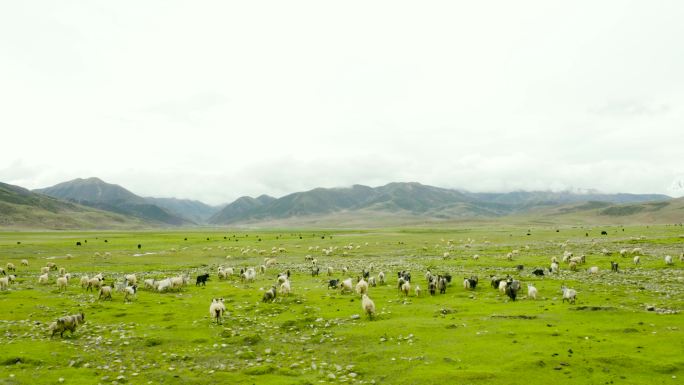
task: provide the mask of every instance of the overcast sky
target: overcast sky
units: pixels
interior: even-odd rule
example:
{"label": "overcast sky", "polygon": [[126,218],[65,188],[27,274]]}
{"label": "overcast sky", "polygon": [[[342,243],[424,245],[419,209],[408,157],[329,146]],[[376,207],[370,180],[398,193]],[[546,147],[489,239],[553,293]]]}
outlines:
{"label": "overcast sky", "polygon": [[72,178],[96,176],[145,196],[192,198],[214,204],[230,201],[242,195],[282,195],[321,186],[378,185],[393,181],[415,181],[438,186],[480,191],[582,188],[613,192],[684,194],[671,186],[684,178],[684,1],[396,1],[105,1],[0,1],[0,181],[30,188],[46,187]]}

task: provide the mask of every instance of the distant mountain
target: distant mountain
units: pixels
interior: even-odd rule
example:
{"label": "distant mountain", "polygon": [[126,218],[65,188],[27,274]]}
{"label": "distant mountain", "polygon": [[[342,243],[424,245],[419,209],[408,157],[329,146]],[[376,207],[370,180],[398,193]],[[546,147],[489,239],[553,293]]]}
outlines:
{"label": "distant mountain", "polygon": [[304,222],[308,221],[307,217],[327,218],[326,223],[330,221],[331,215],[339,214],[350,220],[355,216],[379,217],[381,212],[387,218],[395,217],[436,220],[443,220],[463,218],[491,218],[526,212],[536,209],[581,202],[594,201],[611,203],[636,203],[650,201],[667,200],[669,196],[653,194],[601,194],[594,192],[541,192],[473,193],[413,183],[392,183],[374,188],[357,184],[348,188],[317,188],[309,191],[290,194],[278,199],[271,198],[264,200],[242,197],[225,207],[209,219],[209,223],[219,225],[262,222],[277,222],[290,218],[300,218]]}
{"label": "distant mountain", "polygon": [[171,198],[161,198],[145,197],[145,199],[148,203],[156,205],[165,209],[174,215],[189,220],[198,224],[204,224],[215,214],[221,210],[224,206],[211,206],[199,201],[194,200]]}
{"label": "distant mountain", "polygon": [[0,183],[0,227],[4,227],[24,229],[74,229],[137,228],[148,227],[149,223],[137,219],[84,206],[35,193],[21,187]]}
{"label": "distant mountain", "polygon": [[121,186],[107,183],[98,178],[78,179],[61,183],[51,187],[34,190],[34,192],[107,211],[113,212],[163,224],[177,226],[194,224],[190,220],[180,217],[157,205],[149,202],[144,198],[134,194]]}

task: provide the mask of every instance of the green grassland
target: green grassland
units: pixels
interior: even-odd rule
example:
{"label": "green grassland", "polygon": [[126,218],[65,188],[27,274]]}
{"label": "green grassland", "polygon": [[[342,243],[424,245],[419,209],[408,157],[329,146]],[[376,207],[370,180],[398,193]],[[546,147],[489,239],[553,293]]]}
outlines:
{"label": "green grassland", "polygon": [[[678,257],[684,250],[684,228],[677,226],[528,227],[475,225],[436,229],[318,230],[126,232],[0,232],[0,267],[11,261],[17,266],[17,281],[0,294],[0,384],[189,384],[212,383],[251,384],[315,384],[319,383],[382,384],[679,384],[684,376],[684,320],[679,312],[684,306],[684,263]],[[104,273],[108,284],[122,280],[123,273],[136,273],[139,281],[188,273],[193,281],[178,292],[159,293],[141,289],[134,301],[125,304],[122,293],[115,293],[112,301],[101,301],[78,285],[80,274]],[[333,278],[355,277],[372,264],[374,275],[383,270],[388,276],[387,285],[369,288],[378,312],[371,321],[362,313],[359,296],[328,289],[325,268],[334,267]],[[564,263],[558,276],[534,277],[531,269],[549,266],[551,256],[561,257],[564,250],[586,255],[587,263],[572,273]],[[268,257],[276,257],[277,264],[258,275],[255,283],[244,284],[235,276],[219,281],[216,267],[258,267]],[[50,338],[46,326],[57,317],[84,311],[87,321],[72,335]],[[271,286],[279,272],[291,269],[293,294],[270,303],[262,303],[263,290]],[[40,267],[51,261],[74,275],[65,293],[57,290],[54,271],[47,286],[37,284]],[[515,303],[489,286],[489,275],[519,277],[524,287]],[[454,278],[445,295],[429,296],[424,274],[428,268],[435,273],[449,272]],[[422,287],[422,295],[405,297],[396,289],[396,272],[410,269],[414,285]],[[222,326],[211,322],[208,310],[212,298],[224,297],[228,311]],[[561,283],[578,290],[578,301],[574,305],[561,302]],[[634,266],[631,255],[622,257],[618,250],[641,247],[641,265]],[[473,292],[462,287],[463,276],[478,275],[481,284]],[[195,287],[193,277],[206,271],[212,275],[206,287]],[[307,254],[317,258],[322,275],[312,278]],[[540,292],[538,300],[526,299],[526,283],[534,284]],[[621,273],[610,273],[610,261],[620,262]],[[662,257],[672,254],[676,264],[666,267]],[[600,266],[597,276],[586,273],[589,266]],[[510,262],[505,255],[513,250],[520,250]],[[28,268],[19,264],[23,258],[29,261]],[[335,248],[328,256],[323,248]],[[344,277],[341,268],[351,269]],[[612,255],[601,254],[605,247]]]}

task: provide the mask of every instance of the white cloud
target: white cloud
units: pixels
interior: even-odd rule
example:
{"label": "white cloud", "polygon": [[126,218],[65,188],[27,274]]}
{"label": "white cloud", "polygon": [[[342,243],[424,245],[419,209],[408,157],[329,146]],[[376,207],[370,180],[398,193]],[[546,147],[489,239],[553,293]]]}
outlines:
{"label": "white cloud", "polygon": [[684,34],[682,2],[560,2],[538,1],[512,2],[295,2],[91,2],[61,3],[36,1],[0,3],[0,97],[3,144],[0,154],[0,180],[35,189],[76,177],[98,176],[143,195],[188,197],[219,204],[247,194],[281,195],[308,188],[409,181],[480,191],[527,189],[597,188],[606,191],[667,193],[684,168],[679,148],[684,141],[682,104],[684,100],[684,50],[678,38]]}

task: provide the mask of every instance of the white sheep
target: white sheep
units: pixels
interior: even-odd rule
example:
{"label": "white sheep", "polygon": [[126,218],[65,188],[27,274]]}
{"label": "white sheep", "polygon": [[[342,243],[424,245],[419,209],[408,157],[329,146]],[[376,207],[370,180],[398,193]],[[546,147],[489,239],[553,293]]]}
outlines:
{"label": "white sheep", "polygon": [[385,283],[385,273],[381,271],[381,272],[378,273],[378,280],[379,284],[384,285]]}
{"label": "white sheep", "polygon": [[639,254],[643,253],[642,248],[636,247],[637,248],[633,248],[631,252],[633,254]]}
{"label": "white sheep", "polygon": [[64,267],[60,267],[58,271],[58,275],[63,276],[65,273],[66,275],[66,269]]}
{"label": "white sheep", "polygon": [[156,287],[155,283],[155,279],[145,279],[143,283],[144,283],[144,288],[147,289],[153,289]]}
{"label": "white sheep", "polygon": [[562,303],[566,301],[571,302],[574,304],[576,300],[577,292],[573,289],[568,289],[567,287],[563,286],[561,288],[563,295]]}
{"label": "white sheep", "polygon": [[668,265],[672,265],[673,263],[673,261],[672,256],[668,255],[667,254],[664,258],[665,264]]}
{"label": "white sheep", "polygon": [[130,274],[124,276],[124,279],[127,285],[131,285],[132,286],[137,284],[137,279],[136,274]]}
{"label": "white sheep", "polygon": [[334,273],[334,268],[330,266],[328,267],[327,268],[327,274],[328,276],[332,276]]}
{"label": "white sheep", "polygon": [[14,264],[10,262],[8,262],[6,266],[7,271],[16,271],[16,268]]}
{"label": "white sheep", "polygon": [[68,278],[67,276],[63,276],[56,279],[56,283],[58,287],[59,290],[67,290]]}
{"label": "white sheep", "polygon": [[591,274],[598,274],[599,270],[599,267],[597,266],[593,266],[587,270]]}
{"label": "white sheep", "polygon": [[362,277],[356,285],[355,289],[357,293],[357,294],[362,295],[367,293],[368,291],[368,284]]}
{"label": "white sheep", "polygon": [[289,280],[285,280],[280,286],[280,291],[281,295],[286,296],[287,296],[290,294],[291,290],[291,285]]}
{"label": "white sheep", "polygon": [[534,299],[536,300],[538,292],[537,288],[530,284],[527,285],[528,289],[528,298]]}
{"label": "white sheep", "polygon": [[0,278],[0,290],[5,290],[8,288],[9,284],[9,277],[5,276]]}
{"label": "white sheep", "polygon": [[112,287],[110,286],[102,286],[100,288],[98,300],[103,298],[101,297],[104,297],[105,301],[107,299],[112,299]]}
{"label": "white sheep", "polygon": [[416,285],[415,289],[414,290],[416,297],[420,297],[421,291],[421,289],[419,285]]}
{"label": "white sheep", "polygon": [[131,297],[135,298],[137,291],[137,285],[133,285],[131,286],[127,286],[123,289],[124,293],[124,301],[127,302],[129,301],[129,297]]}
{"label": "white sheep", "polygon": [[347,292],[351,293],[353,291],[353,287],[352,278],[349,278],[341,282],[340,289],[341,287],[341,293],[345,293]]}
{"label": "white sheep", "polygon": [[91,292],[93,288],[98,289],[102,286],[103,282],[104,281],[96,276],[89,280],[87,285],[86,290],[91,290]]}
{"label": "white sheep", "polygon": [[556,274],[560,273],[559,272],[559,264],[556,262],[552,262],[551,265],[550,269],[551,273]]}
{"label": "white sheep", "polygon": [[410,292],[411,288],[410,282],[408,281],[407,281],[403,283],[401,287],[401,291],[403,292],[405,296],[408,296]]}
{"label": "white sheep", "polygon": [[48,284],[49,280],[49,276],[48,273],[47,273],[40,275],[38,281],[39,284]]}
{"label": "white sheep", "polygon": [[636,264],[640,264],[640,257],[641,256],[637,255],[633,257],[633,262],[636,266]]}
{"label": "white sheep", "polygon": [[217,324],[222,324],[223,313],[224,314],[226,310],[222,297],[217,299],[212,299],[212,303],[211,303],[209,308],[210,318],[215,319]]}
{"label": "white sheep", "polygon": [[41,267],[41,274],[45,274],[49,273],[50,269],[49,267],[45,266],[46,267]]}
{"label": "white sheep", "polygon": [[376,277],[371,276],[368,281],[369,286],[372,287],[376,287],[377,285]]}
{"label": "white sheep", "polygon": [[88,285],[89,277],[86,275],[82,275],[80,279],[80,283],[81,287],[85,289]]}
{"label": "white sheep", "polygon": [[505,293],[506,291],[507,283],[508,285],[507,281],[502,279],[499,283],[499,284],[498,288],[501,293]]}
{"label": "white sheep", "polygon": [[172,287],[171,279],[169,278],[165,278],[165,279],[158,281],[155,282],[156,288],[158,292],[163,292],[171,289]]}
{"label": "white sheep", "polygon": [[367,294],[363,294],[362,298],[362,302],[361,305],[363,310],[369,317],[371,319],[376,310],[374,302],[369,298]]}
{"label": "white sheep", "polygon": [[22,259],[21,262],[22,266],[29,266],[29,263],[27,259]]}

